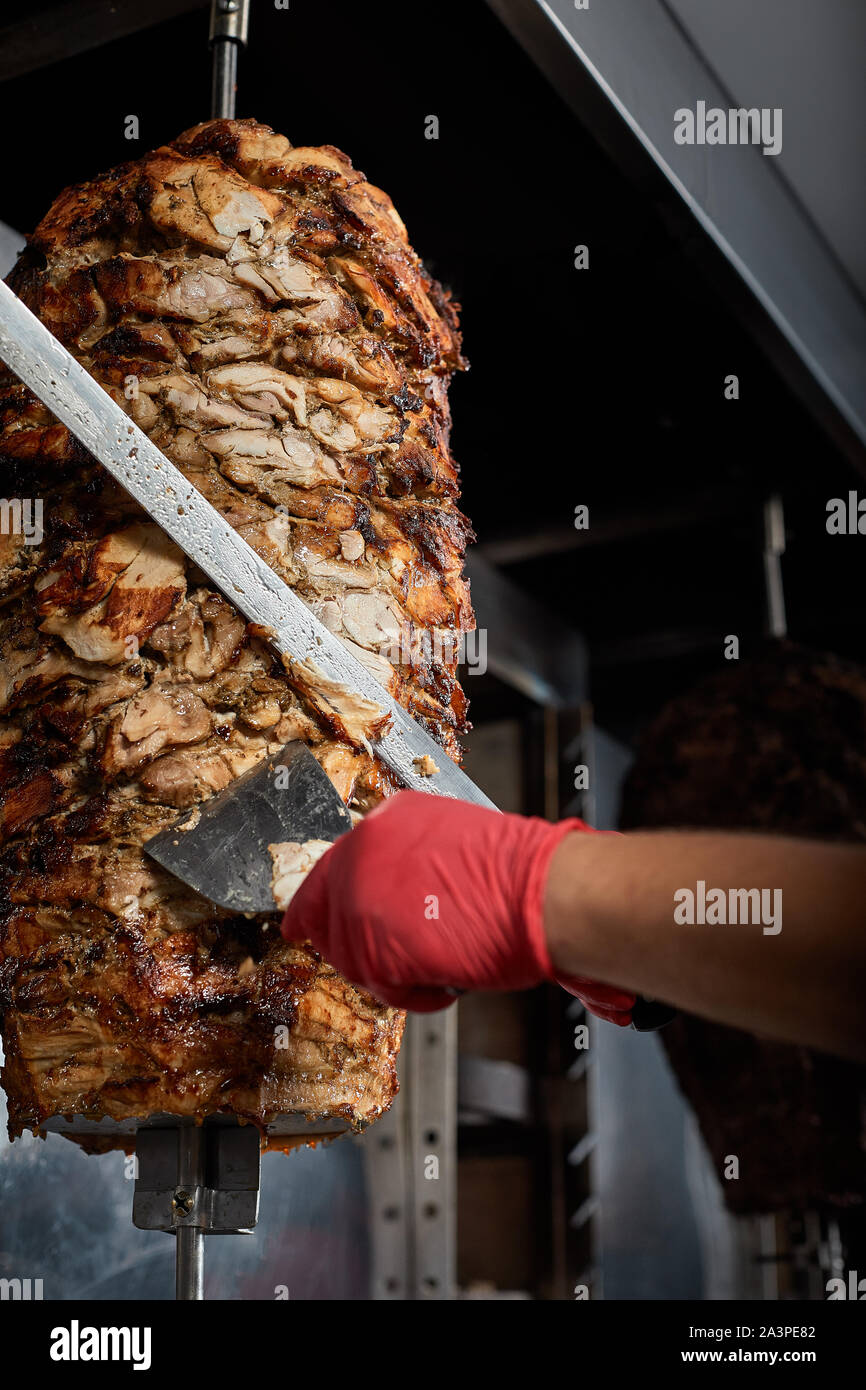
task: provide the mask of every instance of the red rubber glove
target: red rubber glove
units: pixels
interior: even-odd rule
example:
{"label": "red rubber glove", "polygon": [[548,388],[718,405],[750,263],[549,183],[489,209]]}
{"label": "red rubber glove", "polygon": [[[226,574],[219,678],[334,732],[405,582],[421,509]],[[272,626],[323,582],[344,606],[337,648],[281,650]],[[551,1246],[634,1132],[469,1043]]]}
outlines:
{"label": "red rubber glove", "polygon": [[[453,1002],[455,989],[518,990],[557,978],[547,950],[543,924],[543,904],[547,873],[554,850],[566,835],[575,831],[594,832],[578,819],[554,823],[490,810],[454,800],[404,790],[377,807],[353,831],[342,836],[316,864],[296,894],[284,918],[281,931],[287,940],[306,940],[346,977],[389,1005],[424,1012],[435,1011]],[[601,1017],[627,1026],[636,996],[579,978],[558,981]]]}

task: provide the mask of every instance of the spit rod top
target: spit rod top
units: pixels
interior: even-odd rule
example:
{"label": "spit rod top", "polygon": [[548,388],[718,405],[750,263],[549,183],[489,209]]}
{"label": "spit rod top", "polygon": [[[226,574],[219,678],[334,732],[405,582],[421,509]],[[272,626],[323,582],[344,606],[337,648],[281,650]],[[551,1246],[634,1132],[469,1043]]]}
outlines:
{"label": "spit rod top", "polygon": [[250,0],[212,0],[210,22],[209,40],[213,53],[212,95],[211,112],[213,118],[234,118],[235,108],[238,48],[248,41]]}

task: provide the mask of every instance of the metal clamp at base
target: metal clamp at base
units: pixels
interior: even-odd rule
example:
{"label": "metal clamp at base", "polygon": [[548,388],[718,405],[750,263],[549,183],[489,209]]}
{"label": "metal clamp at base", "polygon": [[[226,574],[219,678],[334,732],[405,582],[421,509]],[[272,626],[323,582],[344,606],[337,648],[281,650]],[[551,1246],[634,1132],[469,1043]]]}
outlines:
{"label": "metal clamp at base", "polygon": [[180,1119],[173,1123],[139,1127],[136,1138],[137,1169],[133,1202],[133,1224],[139,1229],[164,1231],[177,1237],[176,1268],[176,1297],[180,1300],[204,1299],[204,1235],[209,1234],[250,1234],[258,1218],[261,1140],[256,1127],[212,1119],[201,1124]]}

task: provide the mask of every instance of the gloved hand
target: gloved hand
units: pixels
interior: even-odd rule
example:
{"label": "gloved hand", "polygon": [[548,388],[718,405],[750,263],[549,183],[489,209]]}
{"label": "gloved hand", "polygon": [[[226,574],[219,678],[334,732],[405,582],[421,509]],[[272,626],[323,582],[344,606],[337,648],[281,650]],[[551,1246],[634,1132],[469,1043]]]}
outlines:
{"label": "gloved hand", "polygon": [[[564,836],[575,831],[596,833],[577,819],[555,823],[503,813],[448,799],[405,790],[381,804],[319,860],[297,892],[282,922],[282,933],[287,940],[306,940],[345,976],[387,1004],[423,1012],[435,1011],[453,1002],[455,989],[517,990],[557,978],[546,945],[543,922],[544,887],[553,852]],[[558,980],[599,1016],[627,1026],[635,995],[578,978]]]}

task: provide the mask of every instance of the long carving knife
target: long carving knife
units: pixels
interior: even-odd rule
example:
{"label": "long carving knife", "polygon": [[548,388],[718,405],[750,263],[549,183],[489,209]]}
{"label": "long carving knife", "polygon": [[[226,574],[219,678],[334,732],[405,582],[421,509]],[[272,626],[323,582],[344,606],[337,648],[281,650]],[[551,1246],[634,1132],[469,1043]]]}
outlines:
{"label": "long carving knife", "polygon": [[[0,280],[0,359],[27,385],[248,620],[270,630],[269,642],[281,657],[314,664],[325,677],[348,687],[391,714],[390,726],[370,746],[406,787],[497,809],[411,715],[397,703],[368,670],[275,573],[23,303]],[[415,762],[429,758],[422,766],[439,769],[423,776]]]}

